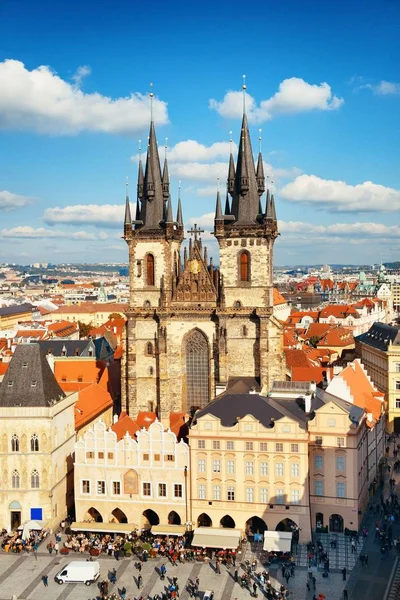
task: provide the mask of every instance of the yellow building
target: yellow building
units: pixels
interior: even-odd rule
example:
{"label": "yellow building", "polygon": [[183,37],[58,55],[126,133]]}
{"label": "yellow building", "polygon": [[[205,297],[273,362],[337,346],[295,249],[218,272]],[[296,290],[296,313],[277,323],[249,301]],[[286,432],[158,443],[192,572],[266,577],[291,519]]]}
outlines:
{"label": "yellow building", "polygon": [[5,330],[12,329],[20,323],[27,322],[32,320],[32,314],[35,308],[31,304],[25,303],[25,304],[9,306],[0,308],[0,331]]}
{"label": "yellow building", "polygon": [[387,406],[387,428],[389,432],[393,432],[400,433],[400,328],[375,322],[368,332],[356,337],[356,352],[361,358],[361,360],[372,380],[380,391],[384,393]]}
{"label": "yellow building", "polygon": [[[191,449],[191,492],[192,498],[191,519],[194,526],[235,527],[243,532],[261,533],[267,530],[290,531],[296,526],[300,528],[300,541],[309,541],[311,537],[308,480],[308,446],[307,415],[294,399],[265,398],[255,393],[244,394],[231,392],[222,395],[196,414],[188,436]],[[296,384],[305,387],[309,384]]]}
{"label": "yellow building", "polygon": [[76,521],[81,522],[128,523],[134,527],[177,525],[182,525],[181,533],[186,530],[185,524],[189,519],[188,492],[189,446],[182,441],[178,442],[174,433],[169,430],[165,431],[160,421],[153,422],[147,429],[136,431],[136,440],[127,433],[119,440],[116,432],[108,428],[100,420],[75,443],[75,461],[74,468]]}
{"label": "yellow building", "polygon": [[63,305],[47,316],[55,321],[65,320],[75,323],[79,322],[97,327],[105,323],[109,320],[109,314],[116,313],[123,315],[127,308],[127,304],[117,303],[98,303],[86,302],[79,305]]}
{"label": "yellow building", "polygon": [[73,505],[73,455],[75,439],[74,414],[77,394],[73,393],[67,396],[59,386],[38,344],[24,344],[17,347],[0,387],[0,419],[1,423],[0,470],[0,526],[9,530],[15,528],[31,519],[37,519],[54,529]]}

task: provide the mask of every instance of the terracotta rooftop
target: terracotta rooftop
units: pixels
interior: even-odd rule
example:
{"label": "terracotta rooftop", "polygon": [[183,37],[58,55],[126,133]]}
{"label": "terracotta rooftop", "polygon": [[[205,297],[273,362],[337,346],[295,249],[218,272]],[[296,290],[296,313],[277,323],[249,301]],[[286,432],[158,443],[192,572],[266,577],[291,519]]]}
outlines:
{"label": "terracotta rooftop", "polygon": [[287,302],[287,301],[279,291],[274,287],[273,290],[273,302],[274,306],[275,306],[288,303]]}
{"label": "terracotta rooftop", "polygon": [[355,343],[354,338],[352,332],[345,328],[340,326],[329,329],[327,332],[318,343],[317,347],[333,346],[334,347],[342,347],[353,346]]}
{"label": "terracotta rooftop", "polygon": [[96,383],[87,386],[83,389],[79,391],[78,400],[75,406],[75,428],[78,430],[95,419],[99,417],[108,409],[113,406],[113,401],[109,393]]}
{"label": "terracotta rooftop", "polygon": [[343,319],[351,315],[355,317],[355,318],[359,318],[359,314],[356,310],[352,305],[348,305],[332,304],[334,305],[329,305],[325,307],[321,310],[319,314],[319,318],[327,318],[333,316],[339,319]]}

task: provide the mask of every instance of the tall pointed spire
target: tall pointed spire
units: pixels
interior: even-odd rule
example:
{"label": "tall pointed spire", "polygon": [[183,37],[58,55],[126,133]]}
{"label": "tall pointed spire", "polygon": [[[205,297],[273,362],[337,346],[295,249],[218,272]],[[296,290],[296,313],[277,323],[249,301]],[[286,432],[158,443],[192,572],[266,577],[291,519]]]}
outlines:
{"label": "tall pointed spire", "polygon": [[177,218],[177,222],[179,226],[183,228],[183,218],[181,202],[181,181],[179,181],[178,194],[178,201]]}
{"label": "tall pointed spire", "polygon": [[275,205],[274,196],[272,193],[271,198],[271,216],[272,220],[276,222],[277,220]]}
{"label": "tall pointed spire", "polygon": [[266,218],[270,220],[271,218],[272,220],[271,208],[271,204],[270,191],[268,187],[266,197]]}
{"label": "tall pointed spire", "polygon": [[168,138],[165,138],[165,147],[164,145],[165,151],[164,164],[162,178],[162,187],[164,200],[167,201],[169,197],[169,191],[170,185],[168,168],[167,155],[167,148],[168,148],[167,144]]}
{"label": "tall pointed spire", "polygon": [[216,203],[215,220],[223,220],[223,216],[221,204],[220,192],[218,188],[217,194]]}
{"label": "tall pointed spire", "polygon": [[[141,229],[157,229],[162,228],[160,224],[163,220],[164,214],[164,198],[163,194],[161,170],[157,143],[154,125],[154,121],[151,119],[147,152],[143,191],[143,200],[141,210],[141,217],[143,221],[143,225]],[[151,91],[150,95],[151,107],[153,100],[153,94]],[[151,108],[151,118],[153,117]]]}
{"label": "tall pointed spire", "polygon": [[226,196],[225,207],[224,214],[226,215],[230,215],[230,207],[228,191],[227,190]]}
{"label": "tall pointed spire", "polygon": [[235,179],[235,168],[233,156],[232,151],[232,131],[230,131],[230,150],[229,167],[228,172],[227,187],[229,194],[233,195],[234,191]]}
{"label": "tall pointed spire", "polygon": [[141,140],[139,140],[139,145],[138,149],[139,153],[138,177],[137,188],[137,197],[140,199],[144,198],[143,197],[144,185],[144,178],[142,162],[141,157]]}
{"label": "tall pointed spire", "polygon": [[257,183],[259,196],[260,196],[264,193],[265,189],[265,178],[264,174],[263,161],[261,149],[261,139],[262,141],[261,133],[262,129],[259,129],[259,150],[257,166],[256,173]]}
{"label": "tall pointed spire", "polygon": [[235,216],[236,221],[243,223],[251,223],[257,220],[259,201],[259,194],[249,132],[247,118],[245,114],[243,116],[236,171],[235,176],[235,181],[232,205],[231,213]]}
{"label": "tall pointed spire", "polygon": [[126,197],[125,210],[124,227],[130,226],[131,228],[132,224],[131,213],[129,195],[129,186],[128,177],[126,180]]}
{"label": "tall pointed spire", "polygon": [[167,202],[168,207],[167,205],[166,223],[170,224],[174,222],[172,206],[172,200],[170,196]]}

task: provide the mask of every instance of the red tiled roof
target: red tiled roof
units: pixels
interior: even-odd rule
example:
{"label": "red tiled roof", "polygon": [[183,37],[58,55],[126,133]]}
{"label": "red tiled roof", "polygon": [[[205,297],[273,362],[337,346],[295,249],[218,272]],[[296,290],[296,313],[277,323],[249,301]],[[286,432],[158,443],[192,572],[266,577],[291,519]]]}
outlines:
{"label": "red tiled roof", "polygon": [[346,347],[355,345],[354,338],[352,332],[345,328],[340,326],[329,329],[327,332],[318,343],[317,347],[333,346],[334,347]]}
{"label": "red tiled roof", "polygon": [[9,362],[6,362],[0,361],[0,376],[5,374],[8,368]]}
{"label": "red tiled roof", "polygon": [[284,349],[286,360],[286,365],[288,368],[299,367],[304,367],[306,368],[310,366],[310,362],[307,357],[305,353],[302,349]]}
{"label": "red tiled roof", "polygon": [[274,287],[273,290],[273,302],[274,306],[275,306],[288,303],[287,302],[287,301],[278,290]]}
{"label": "red tiled roof", "polygon": [[344,305],[336,304],[334,305],[329,305],[325,307],[320,311],[319,318],[326,318],[330,316],[333,316],[337,318],[342,319],[347,317],[351,315],[357,318],[360,317],[358,313],[352,305]]}
{"label": "red tiled roof", "polygon": [[305,340],[307,340],[313,337],[321,337],[332,327],[330,324],[324,323],[318,323],[312,322],[314,323],[310,323],[310,325],[308,329],[303,333],[302,333],[300,337]]}
{"label": "red tiled roof", "polygon": [[325,380],[327,373],[330,373],[331,377],[333,376],[333,369],[329,367],[311,366],[306,368],[304,367],[294,367],[292,370],[291,376],[292,381],[315,381],[316,385],[323,383]]}
{"label": "red tiled roof", "polygon": [[78,400],[75,406],[75,427],[77,431],[82,427],[96,418],[101,416],[105,411],[113,406],[113,401],[109,393],[96,383],[94,383],[86,387],[79,392]]}

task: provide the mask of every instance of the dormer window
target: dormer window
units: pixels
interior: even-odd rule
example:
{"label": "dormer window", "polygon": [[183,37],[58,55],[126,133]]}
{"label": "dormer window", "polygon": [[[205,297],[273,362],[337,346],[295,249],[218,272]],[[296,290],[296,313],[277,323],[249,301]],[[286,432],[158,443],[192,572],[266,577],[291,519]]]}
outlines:
{"label": "dormer window", "polygon": [[36,387],[37,385],[37,381],[35,380],[34,379],[31,383],[31,387]]}
{"label": "dormer window", "polygon": [[11,381],[8,381],[8,387],[13,387],[13,383],[15,382]]}
{"label": "dormer window", "polygon": [[27,368],[28,364],[27,362],[23,362],[22,365],[23,368]]}

